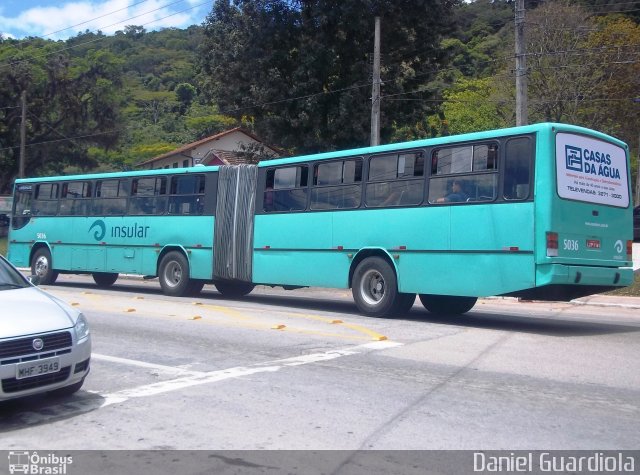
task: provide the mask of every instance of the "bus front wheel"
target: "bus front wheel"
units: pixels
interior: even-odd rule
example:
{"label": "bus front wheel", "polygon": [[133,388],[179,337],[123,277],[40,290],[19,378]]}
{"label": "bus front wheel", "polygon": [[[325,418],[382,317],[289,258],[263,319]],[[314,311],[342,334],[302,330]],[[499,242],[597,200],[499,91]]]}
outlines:
{"label": "bus front wheel", "polygon": [[100,287],[109,287],[115,283],[118,278],[119,274],[117,273],[105,273],[101,272],[99,273],[93,273],[92,276],[96,284]]}
{"label": "bus front wheel", "polygon": [[393,314],[407,313],[415,299],[415,294],[405,294],[398,292],[396,275],[391,265],[385,260],[379,257],[369,257],[360,262],[356,268],[353,276],[352,291],[354,300],[359,310],[365,315],[378,317]]}
{"label": "bus front wheel", "polygon": [[466,313],[473,308],[477,301],[477,297],[452,296],[425,294],[419,294],[419,298],[423,305],[429,312],[437,314],[449,314],[458,315]]}
{"label": "bus front wheel", "polygon": [[188,292],[190,282],[189,273],[189,265],[185,256],[179,252],[173,251],[166,254],[161,260],[159,268],[159,280],[163,293],[172,296],[183,296]]}
{"label": "bus front wheel", "polygon": [[31,274],[39,277],[39,282],[42,284],[53,284],[56,280],[59,274],[58,272],[53,270],[52,265],[52,260],[50,251],[46,248],[42,247],[35,252],[32,258],[31,265]]}

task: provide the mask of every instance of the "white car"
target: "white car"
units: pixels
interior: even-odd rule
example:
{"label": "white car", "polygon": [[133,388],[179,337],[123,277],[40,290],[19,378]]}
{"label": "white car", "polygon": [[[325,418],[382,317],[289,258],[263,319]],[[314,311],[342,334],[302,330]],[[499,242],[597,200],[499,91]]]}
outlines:
{"label": "white car", "polygon": [[72,394],[80,389],[90,369],[91,341],[88,322],[82,313],[35,286],[37,278],[33,277],[28,280],[4,258],[0,257],[0,401],[42,393],[52,393],[58,395]]}

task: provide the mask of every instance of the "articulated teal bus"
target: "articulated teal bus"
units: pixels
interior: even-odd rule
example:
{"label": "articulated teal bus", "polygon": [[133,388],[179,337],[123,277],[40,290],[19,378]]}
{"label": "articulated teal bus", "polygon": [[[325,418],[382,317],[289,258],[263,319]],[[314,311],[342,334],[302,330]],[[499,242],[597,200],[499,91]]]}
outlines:
{"label": "articulated teal bus", "polygon": [[501,295],[544,300],[567,300],[631,284],[633,279],[629,149],[622,141],[592,130],[563,124],[542,124],[261,162],[257,165],[202,167],[16,180],[8,257],[17,266],[28,266],[48,284],[60,273],[90,273],[101,287],[113,284],[121,272],[159,278],[164,293],[177,296],[198,293],[206,283],[213,283],[223,295],[238,297],[249,293],[256,284],[289,288],[309,287],[351,288],[356,305],[362,313],[375,316],[403,314],[411,308],[417,295],[427,311],[459,315],[472,309],[478,297]]}

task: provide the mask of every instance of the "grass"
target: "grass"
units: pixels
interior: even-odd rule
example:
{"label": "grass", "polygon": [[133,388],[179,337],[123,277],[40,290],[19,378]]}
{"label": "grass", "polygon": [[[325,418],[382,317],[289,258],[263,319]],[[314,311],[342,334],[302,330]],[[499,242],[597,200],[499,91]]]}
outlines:
{"label": "grass", "polygon": [[608,295],[613,295],[635,297],[640,297],[640,272],[635,272],[634,278],[634,282],[632,285],[612,291],[605,293]]}
{"label": "grass", "polygon": [[[640,297],[640,272],[636,272],[634,282],[631,286],[623,288],[608,292],[605,294],[610,295],[627,296]],[[7,237],[0,237],[0,255],[6,256],[7,248]]]}

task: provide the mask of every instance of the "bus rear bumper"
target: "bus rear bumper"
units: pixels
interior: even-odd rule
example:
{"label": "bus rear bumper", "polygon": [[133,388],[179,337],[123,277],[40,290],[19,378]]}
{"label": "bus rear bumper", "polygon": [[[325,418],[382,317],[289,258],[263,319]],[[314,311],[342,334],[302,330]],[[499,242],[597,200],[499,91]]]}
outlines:
{"label": "bus rear bumper", "polygon": [[569,301],[573,299],[604,292],[632,284],[634,279],[633,270],[629,268],[616,268],[589,266],[573,266],[561,264],[537,265],[535,287],[514,292],[505,295],[537,300],[556,301]]}
{"label": "bus rear bumper", "polygon": [[587,266],[573,266],[561,264],[537,265],[536,280],[536,285],[540,286],[557,284],[564,285],[604,286],[621,287],[627,286],[633,284],[633,270],[630,268],[618,268]]}

